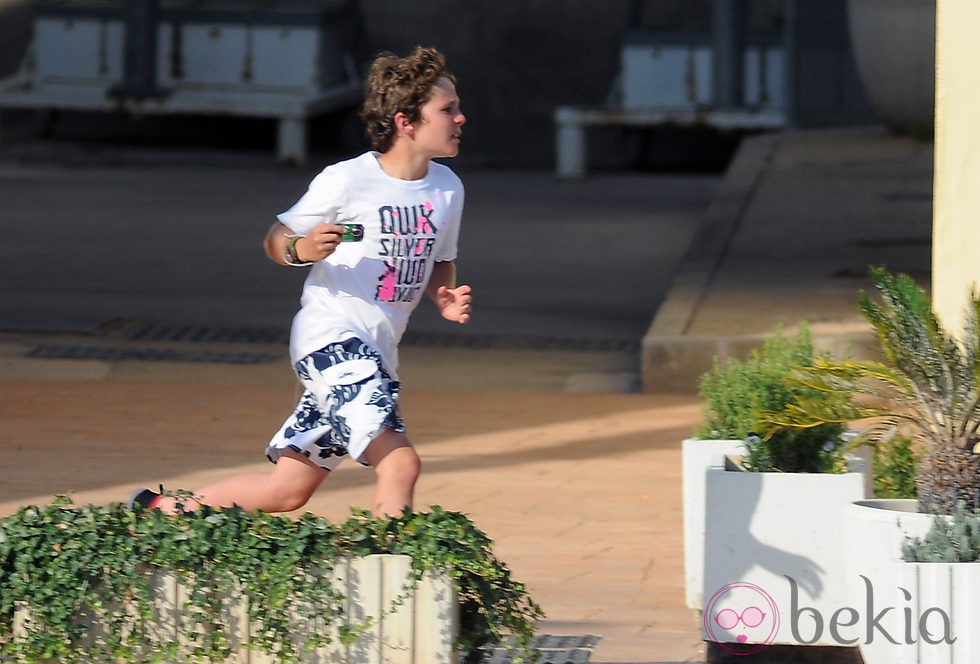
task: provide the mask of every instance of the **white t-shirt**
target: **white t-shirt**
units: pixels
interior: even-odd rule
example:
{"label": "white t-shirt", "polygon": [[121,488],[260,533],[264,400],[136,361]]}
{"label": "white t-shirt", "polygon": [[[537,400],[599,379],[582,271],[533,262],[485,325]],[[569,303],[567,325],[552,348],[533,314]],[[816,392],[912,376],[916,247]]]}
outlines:
{"label": "white t-shirt", "polygon": [[323,222],[363,224],[364,240],[357,242],[343,241],[332,255],[312,265],[301,296],[301,306],[292,323],[290,350],[293,363],[332,342],[355,336],[373,346],[382,356],[387,371],[397,378],[398,346],[412,311],[420,301],[436,261],[455,261],[464,196],[461,180],[446,166],[431,161],[426,177],[409,182],[388,176],[379,165],[377,152],[367,152],[357,157],[328,166],[312,180],[306,193],[288,210],[278,215],[278,220],[296,234],[304,235]]}

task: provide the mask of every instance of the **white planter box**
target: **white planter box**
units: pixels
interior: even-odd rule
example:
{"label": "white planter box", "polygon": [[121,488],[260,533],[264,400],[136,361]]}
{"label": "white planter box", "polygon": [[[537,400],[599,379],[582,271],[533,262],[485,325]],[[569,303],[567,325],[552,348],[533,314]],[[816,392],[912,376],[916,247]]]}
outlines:
{"label": "white planter box", "polygon": [[[342,644],[337,636],[337,626],[330,627],[332,643],[304,655],[301,662],[314,664],[367,664],[376,662],[390,664],[455,664],[454,641],[458,633],[458,599],[453,583],[446,576],[426,575],[414,591],[396,610],[392,611],[392,601],[403,595],[411,570],[411,558],[401,555],[374,555],[337,561],[333,570],[335,586],[346,596],[346,605],[334,609],[346,625],[359,626],[369,617],[380,618],[351,645]],[[178,661],[185,661],[193,646],[181,635],[186,617],[180,608],[186,601],[187,591],[172,574],[161,574],[154,585],[154,608],[157,620],[152,629],[171,635],[181,643]],[[249,636],[257,627],[249,622],[246,599],[236,596],[227,598],[222,622],[229,628],[235,651],[228,661],[238,664],[275,664],[278,659],[248,648]],[[323,630],[323,626],[301,618],[294,608],[296,645],[305,642],[310,634]],[[26,609],[15,612],[15,638],[23,638],[22,624],[30,618]],[[84,616],[93,625],[88,638],[99,638],[98,617]]]}
{"label": "white planter box", "polygon": [[682,441],[682,476],[686,606],[699,611],[705,606],[703,600],[705,549],[705,478],[708,470],[724,468],[726,456],[744,452],[744,443],[740,440],[707,440],[692,438]]}
{"label": "white planter box", "polygon": [[894,653],[889,661],[895,664],[975,664],[980,656],[980,563],[904,563],[900,566],[899,586],[907,591],[911,598],[907,599],[904,592],[901,596],[902,603],[896,605],[909,619],[908,640],[905,633],[893,635],[902,645],[893,646]]}
{"label": "white planter box", "polygon": [[[803,606],[828,617],[847,604],[848,593],[844,578],[845,562],[839,539],[844,512],[850,504],[865,497],[869,487],[861,458],[852,460],[854,471],[843,474],[733,472],[709,467],[705,477],[704,578],[702,610],[707,612],[702,628],[705,640],[745,644],[836,645],[828,630],[795,632],[790,612]],[[728,630],[710,622],[724,606],[717,602],[733,584],[740,590],[729,598],[733,602],[760,601],[767,621],[751,630],[740,623]]]}
{"label": "white planter box", "polygon": [[[934,516],[919,513],[916,500],[865,500],[850,506],[846,513],[843,544],[847,562],[846,574],[850,592],[850,604],[859,612],[861,620],[852,630],[866,664],[940,663],[945,664],[976,663],[980,645],[977,627],[980,622],[980,564],[905,563],[901,559],[901,546],[909,537],[922,537],[930,530]],[[918,619],[930,608],[925,625],[934,633],[939,630],[942,610],[951,620],[952,634],[958,639],[952,644],[932,644],[922,638]],[[882,611],[886,612],[869,625]]]}

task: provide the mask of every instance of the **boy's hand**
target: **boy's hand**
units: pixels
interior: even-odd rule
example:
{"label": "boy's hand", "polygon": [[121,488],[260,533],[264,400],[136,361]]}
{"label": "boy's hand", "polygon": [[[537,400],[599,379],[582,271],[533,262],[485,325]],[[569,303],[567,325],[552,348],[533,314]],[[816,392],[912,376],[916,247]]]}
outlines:
{"label": "boy's hand", "polygon": [[450,321],[464,324],[469,322],[472,305],[471,287],[467,285],[462,285],[452,289],[442,286],[437,290],[435,301],[443,317]]}
{"label": "boy's hand", "polygon": [[325,223],[317,226],[304,238],[297,243],[297,247],[302,247],[302,259],[310,261],[320,261],[332,254],[340,243],[344,230],[343,226],[332,223]]}

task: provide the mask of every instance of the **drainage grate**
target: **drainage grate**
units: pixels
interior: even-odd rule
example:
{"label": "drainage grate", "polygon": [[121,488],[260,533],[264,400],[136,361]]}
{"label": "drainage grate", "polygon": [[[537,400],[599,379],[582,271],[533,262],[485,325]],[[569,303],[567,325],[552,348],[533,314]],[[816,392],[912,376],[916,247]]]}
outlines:
{"label": "drainage grate", "polygon": [[625,338],[579,338],[525,335],[477,335],[462,333],[439,333],[406,331],[401,344],[412,346],[422,346],[511,349],[585,351],[624,352],[634,353],[640,351],[640,340]]}
{"label": "drainage grate", "polygon": [[[538,650],[539,655],[534,664],[580,664],[588,662],[595,647],[602,638],[595,635],[569,636],[539,635],[532,642],[532,646]],[[486,649],[489,657],[485,660],[486,664],[511,664],[511,650],[513,643],[512,639],[495,647]]]}
{"label": "drainage grate", "polygon": [[289,341],[289,331],[277,328],[257,328],[216,326],[182,325],[138,321],[133,323],[124,331],[123,336],[129,340],[146,341],[204,342],[209,343],[249,343],[286,345]]}
{"label": "drainage grate", "polygon": [[[548,350],[595,351],[616,352],[639,352],[640,340],[632,338],[587,338],[502,334],[437,333],[409,330],[403,335],[402,345],[449,347]],[[126,339],[135,341],[170,342],[241,343],[289,345],[289,331],[273,328],[259,328],[216,326],[180,325],[142,321],[137,321],[130,324],[122,334]]]}
{"label": "drainage grate", "polygon": [[180,362],[191,363],[207,363],[249,365],[269,363],[282,359],[277,354],[267,353],[149,348],[129,348],[75,345],[40,345],[29,351],[28,356],[36,358],[117,361]]}
{"label": "drainage grate", "polygon": [[911,236],[909,237],[887,238],[864,238],[858,239],[855,243],[857,246],[871,248],[891,248],[914,247],[930,247],[932,243],[931,237],[927,236]]}

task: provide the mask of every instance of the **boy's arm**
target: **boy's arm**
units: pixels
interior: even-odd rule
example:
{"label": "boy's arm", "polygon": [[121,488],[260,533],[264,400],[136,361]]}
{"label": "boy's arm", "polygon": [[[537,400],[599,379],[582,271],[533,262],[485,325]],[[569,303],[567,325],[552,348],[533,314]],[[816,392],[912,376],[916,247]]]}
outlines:
{"label": "boy's arm", "polygon": [[286,250],[289,239],[287,235],[291,233],[290,229],[280,222],[275,222],[269,229],[263,241],[263,247],[268,258],[277,264],[284,265],[288,264],[286,260]]}
{"label": "boy's arm", "polygon": [[439,309],[442,316],[448,320],[462,324],[469,322],[472,305],[471,287],[467,285],[455,286],[456,268],[454,261],[437,261],[434,265],[433,271],[427,285],[427,293]]}
{"label": "boy's arm", "polygon": [[[263,244],[265,252],[269,259],[281,265],[302,265],[322,260],[333,253],[341,240],[341,236],[344,230],[342,226],[336,224],[326,223],[318,225],[306,236],[295,236],[290,228],[278,221],[273,223],[266,235]],[[287,255],[291,241],[294,260],[290,262]]]}

